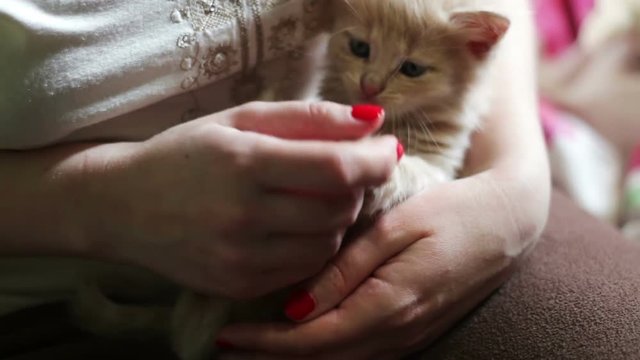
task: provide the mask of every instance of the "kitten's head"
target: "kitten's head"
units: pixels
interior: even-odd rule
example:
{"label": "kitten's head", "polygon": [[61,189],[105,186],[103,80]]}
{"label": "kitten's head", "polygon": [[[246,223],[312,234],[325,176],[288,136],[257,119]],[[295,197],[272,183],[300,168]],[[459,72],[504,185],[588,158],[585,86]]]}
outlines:
{"label": "kitten's head", "polygon": [[426,110],[447,106],[456,106],[475,77],[476,71],[485,61],[494,47],[506,32],[510,24],[506,18],[490,12],[449,12],[437,6],[438,1],[430,0],[334,0],[333,6],[334,22],[329,47],[328,73],[323,88],[323,95],[330,100],[348,103],[375,103],[384,107],[388,113],[400,115],[421,109]]}

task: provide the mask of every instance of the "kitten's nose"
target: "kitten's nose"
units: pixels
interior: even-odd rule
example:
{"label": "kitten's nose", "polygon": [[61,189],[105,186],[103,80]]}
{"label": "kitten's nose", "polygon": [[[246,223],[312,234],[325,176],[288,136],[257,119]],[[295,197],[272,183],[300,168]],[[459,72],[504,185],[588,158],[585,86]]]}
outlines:
{"label": "kitten's nose", "polygon": [[363,76],[360,83],[361,91],[365,98],[373,98],[379,94],[384,91],[384,86],[380,83],[366,76]]}

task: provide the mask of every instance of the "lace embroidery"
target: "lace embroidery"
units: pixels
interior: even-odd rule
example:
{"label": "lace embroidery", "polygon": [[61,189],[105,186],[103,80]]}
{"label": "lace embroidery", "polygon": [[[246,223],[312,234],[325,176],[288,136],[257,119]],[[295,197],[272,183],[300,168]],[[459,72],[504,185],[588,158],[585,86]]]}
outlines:
{"label": "lace embroidery", "polygon": [[177,2],[185,4],[176,10],[185,18],[189,21],[195,32],[203,31],[207,29],[217,29],[225,26],[234,20],[239,1],[221,0],[188,0]]}
{"label": "lace embroidery", "polygon": [[232,26],[242,11],[241,0],[170,0],[176,4],[170,16],[171,22],[178,23],[188,21],[192,28],[192,32],[180,35],[175,43],[177,47],[184,50],[185,54],[180,63],[180,69],[186,73],[185,77],[181,84],[182,89],[187,90],[199,86],[201,81],[211,81],[235,72],[240,65],[245,66],[245,63],[240,63],[239,59],[241,55],[237,44],[232,44],[230,40],[222,41],[206,46],[208,42],[201,40],[205,31],[215,31]]}
{"label": "lace embroidery", "polygon": [[229,73],[233,66],[237,65],[237,61],[233,61],[237,56],[237,52],[231,45],[226,44],[224,45],[219,45],[214,48],[210,48],[206,54],[201,59],[201,67],[203,74],[209,78],[220,76],[220,75]]}
{"label": "lace embroidery", "polygon": [[268,39],[269,45],[269,50],[279,54],[292,51],[297,47],[296,34],[299,28],[299,20],[293,17],[282,19],[282,20],[271,28],[271,34]]}
{"label": "lace embroidery", "polygon": [[[183,90],[192,90],[203,84],[221,79],[235,73],[241,74],[235,81],[230,94],[234,102],[239,103],[251,100],[258,95],[262,87],[262,80],[252,68],[267,58],[284,55],[300,58],[303,53],[303,48],[300,44],[307,38],[316,33],[317,23],[315,16],[321,0],[168,0],[176,4],[170,15],[170,20],[175,23],[189,22],[192,31],[179,36],[175,45],[185,52],[179,66],[185,75],[181,85]],[[261,15],[288,4],[292,6],[284,8],[282,18],[271,18],[266,29]],[[239,37],[235,40],[229,34],[235,28]]]}
{"label": "lace embroidery", "polygon": [[303,6],[304,12],[305,36],[307,39],[315,35],[320,31],[321,27],[321,21],[320,17],[321,11],[320,6],[323,0],[304,0],[304,4]]}

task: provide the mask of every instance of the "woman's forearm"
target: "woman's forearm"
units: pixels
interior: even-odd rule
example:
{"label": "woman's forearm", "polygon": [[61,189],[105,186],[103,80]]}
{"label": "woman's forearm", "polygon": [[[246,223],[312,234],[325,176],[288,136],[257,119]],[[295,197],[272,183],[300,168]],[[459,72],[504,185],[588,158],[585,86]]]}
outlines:
{"label": "woman's forearm", "polygon": [[0,191],[1,195],[0,208],[0,255],[80,255],[87,256],[91,246],[84,232],[79,215],[89,209],[80,209],[75,198],[83,193],[82,187],[92,186],[89,174],[101,166],[105,156],[117,146],[109,145],[84,144],[82,145],[66,145],[31,151],[0,151]]}
{"label": "woman's forearm", "polygon": [[511,244],[517,248],[527,248],[543,229],[548,215],[550,192],[550,178],[548,161],[538,115],[535,64],[535,31],[527,0],[507,0],[514,6],[511,13],[512,27],[496,60],[497,64],[493,79],[494,100],[489,114],[481,130],[475,134],[472,147],[465,169],[467,175],[482,173],[494,182],[504,195],[505,204],[513,214],[520,233],[517,244]]}

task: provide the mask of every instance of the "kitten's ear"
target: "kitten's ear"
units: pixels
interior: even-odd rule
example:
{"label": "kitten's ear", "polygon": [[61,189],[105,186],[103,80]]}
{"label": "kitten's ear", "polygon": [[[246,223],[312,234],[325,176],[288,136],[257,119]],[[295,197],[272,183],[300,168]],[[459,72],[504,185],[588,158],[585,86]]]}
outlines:
{"label": "kitten's ear", "polygon": [[487,57],[488,54],[507,32],[510,26],[510,20],[503,16],[490,12],[482,11],[476,12],[461,12],[455,13],[451,16],[450,20],[453,25],[468,35],[467,45],[472,54],[481,60]]}

